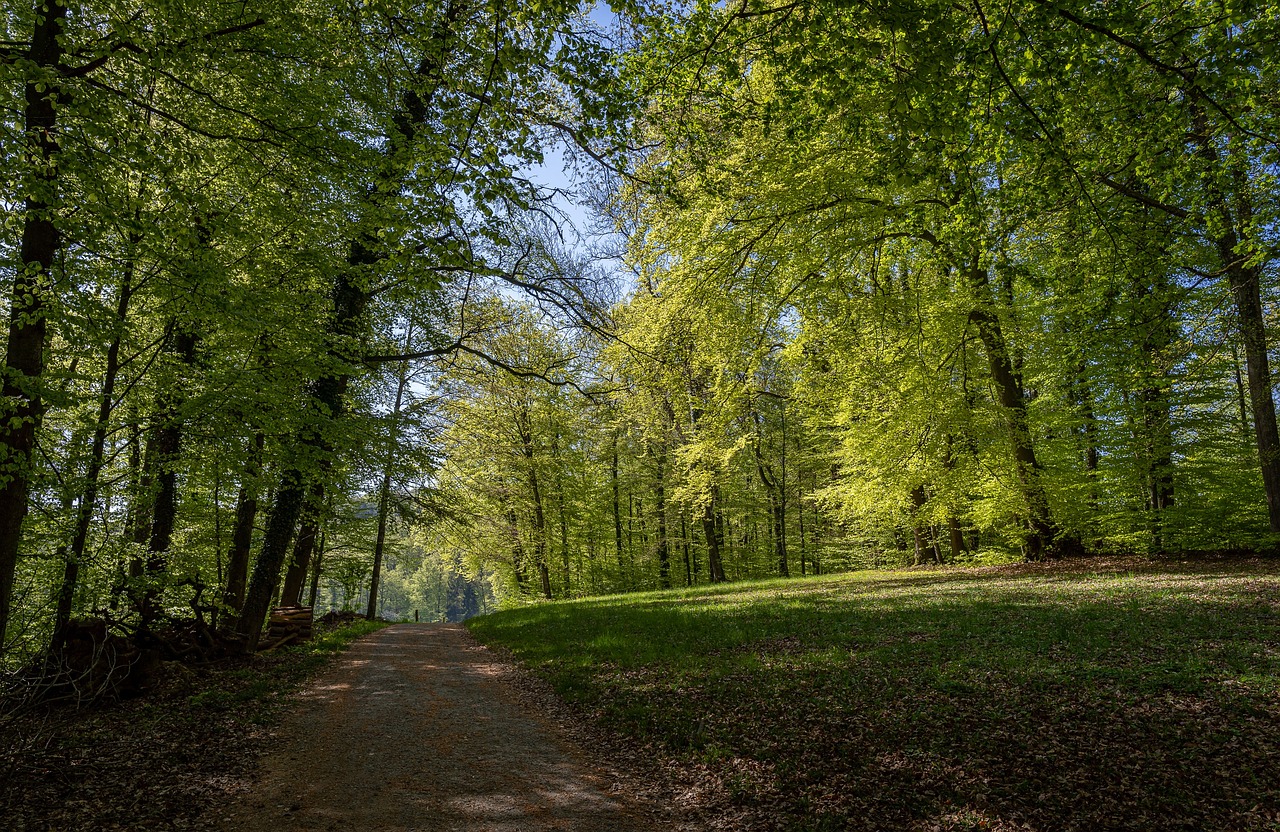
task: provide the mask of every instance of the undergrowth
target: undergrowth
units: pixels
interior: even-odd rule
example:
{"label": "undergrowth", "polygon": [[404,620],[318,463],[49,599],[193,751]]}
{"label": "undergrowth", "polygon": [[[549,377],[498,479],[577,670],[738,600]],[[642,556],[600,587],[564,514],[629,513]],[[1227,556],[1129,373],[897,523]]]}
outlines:
{"label": "undergrowth", "polygon": [[334,630],[318,632],[312,641],[210,666],[189,668],[173,662],[165,665],[155,688],[137,697],[81,709],[54,707],[24,712],[21,717],[0,724],[0,827],[8,832],[126,830],[204,830],[216,827],[215,810],[234,798],[235,791],[252,776],[258,756],[269,746],[270,728],[279,721],[292,695],[354,639],[387,626],[382,622],[359,620]]}

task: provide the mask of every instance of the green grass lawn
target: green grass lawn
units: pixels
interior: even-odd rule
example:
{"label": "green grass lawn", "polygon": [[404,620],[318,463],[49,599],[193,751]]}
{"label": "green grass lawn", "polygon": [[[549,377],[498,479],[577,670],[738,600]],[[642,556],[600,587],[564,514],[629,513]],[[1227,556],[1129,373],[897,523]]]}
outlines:
{"label": "green grass lawn", "polygon": [[675,779],[710,778],[724,803],[762,828],[813,830],[873,829],[1206,830],[1280,829],[1280,562],[1243,561],[1147,563],[1131,560],[964,571],[865,572],[812,579],[762,582],[531,606],[473,619],[471,629],[484,642],[503,645],[551,682],[565,699],[662,758]]}

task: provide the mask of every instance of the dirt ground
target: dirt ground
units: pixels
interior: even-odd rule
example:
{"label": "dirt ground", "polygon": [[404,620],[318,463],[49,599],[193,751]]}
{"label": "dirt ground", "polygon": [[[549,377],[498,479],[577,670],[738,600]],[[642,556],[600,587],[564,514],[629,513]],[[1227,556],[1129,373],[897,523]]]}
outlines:
{"label": "dirt ground", "polygon": [[264,759],[261,775],[220,819],[225,832],[322,832],[358,829],[365,832],[529,832],[564,829],[597,832],[645,832],[663,825],[625,783],[626,777],[575,744],[564,728],[521,688],[518,670],[476,642],[461,625],[407,624],[386,628],[353,644],[337,663],[308,687],[280,730],[279,749]]}

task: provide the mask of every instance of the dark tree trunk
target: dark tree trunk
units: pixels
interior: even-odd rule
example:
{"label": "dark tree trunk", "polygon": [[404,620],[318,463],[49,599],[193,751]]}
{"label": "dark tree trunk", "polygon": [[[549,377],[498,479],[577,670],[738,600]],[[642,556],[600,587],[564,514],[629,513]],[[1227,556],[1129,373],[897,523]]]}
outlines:
{"label": "dark tree trunk", "polygon": [[[130,462],[133,484],[127,527],[133,543],[140,548],[145,547],[150,538],[153,495],[152,491],[155,450],[154,434],[150,431],[146,432],[145,450],[141,448],[143,431],[135,425],[131,430],[130,449]],[[129,559],[128,574],[130,578],[140,577],[144,570],[144,560],[136,554]]]}
{"label": "dark tree trunk", "polygon": [[556,504],[558,519],[564,597],[569,597],[571,593],[571,577],[567,511],[563,472],[563,465],[559,454],[560,437],[558,433],[552,439],[551,450],[556,472]]}
{"label": "dark tree trunk", "polygon": [[926,560],[926,552],[930,546],[926,532],[919,519],[918,514],[927,502],[926,492],[923,485],[917,485],[912,492],[913,518],[912,528],[914,547],[914,563],[921,566]]}
{"label": "dark tree trunk", "polygon": [[325,531],[322,529],[313,560],[311,572],[311,578],[308,605],[314,609],[317,600],[319,585],[322,573],[323,558],[325,551],[326,538]]}
{"label": "dark tree trunk", "polygon": [[[1271,531],[1280,533],[1280,439],[1272,390],[1264,320],[1260,292],[1260,267],[1244,266],[1242,257],[1237,256],[1226,269],[1235,301],[1245,352],[1248,385],[1254,430]],[[1236,249],[1235,234],[1227,234],[1227,239],[1219,241],[1219,248],[1224,259]]]}
{"label": "dark tree trunk", "polygon": [[1099,507],[1099,497],[1097,483],[1097,476],[1099,459],[1098,440],[1098,426],[1094,408],[1092,387],[1087,380],[1087,364],[1082,361],[1077,365],[1072,389],[1081,422],[1080,432],[1083,437],[1083,447],[1082,452],[1084,468],[1089,483],[1088,506],[1095,515]]}
{"label": "dark tree trunk", "polygon": [[36,437],[44,414],[40,388],[47,337],[46,305],[55,282],[50,277],[61,244],[54,218],[58,209],[57,133],[58,71],[63,55],[61,39],[67,6],[54,2],[37,5],[31,43],[26,59],[42,70],[25,87],[24,132],[26,140],[23,163],[29,177],[24,198],[17,270],[11,293],[4,377],[0,397],[5,404],[0,420],[0,471],[5,481],[0,490],[0,652],[3,652],[23,523],[27,513]]}
{"label": "dark tree trunk", "polygon": [[1135,396],[1141,421],[1140,434],[1136,436],[1147,495],[1147,508],[1152,549],[1159,552],[1164,546],[1165,511],[1173,504],[1174,480],[1172,398],[1169,370],[1170,350],[1178,338],[1178,325],[1174,312],[1169,284],[1163,271],[1156,269],[1152,280],[1143,279],[1142,271],[1132,283],[1133,306],[1131,326],[1140,336],[1135,344],[1139,385]]}
{"label": "dark tree trunk", "polygon": [[[762,415],[752,412],[757,434],[753,443],[753,449],[758,476],[765,488],[770,510],[770,527],[777,567],[780,576],[789,578],[789,569],[786,536],[786,523],[785,482],[775,475],[772,466],[764,461],[759,434],[763,423]],[[784,423],[783,443],[785,448],[785,421]]]}
{"label": "dark tree trunk", "polygon": [[807,548],[806,531],[803,506],[804,504],[803,486],[801,483],[800,487],[801,491],[798,497],[797,509],[800,540],[800,561],[802,577],[807,575]]}
{"label": "dark tree trunk", "polygon": [[[152,576],[163,574],[168,569],[168,552],[175,527],[179,502],[177,468],[180,457],[184,424],[181,409],[185,396],[178,387],[162,393],[153,430],[154,452],[154,472],[156,487],[152,508],[152,520],[148,544],[148,552],[144,572]],[[175,324],[171,337],[171,350],[176,359],[189,368],[194,362],[197,337],[192,333],[181,329]],[[157,592],[149,586],[142,594],[139,609],[144,631],[159,614]]]}
{"label": "dark tree trunk", "polygon": [[622,523],[620,509],[618,438],[616,430],[613,435],[611,463],[612,509],[613,514],[617,562],[620,577],[624,572],[623,539]]}
{"label": "dark tree trunk", "polygon": [[1241,437],[1248,443],[1250,436],[1250,421],[1248,413],[1248,398],[1242,372],[1238,345],[1233,343],[1232,348],[1233,369],[1237,395],[1237,399]]}
{"label": "dark tree trunk", "polygon": [[1264,313],[1261,299],[1262,266],[1251,263],[1257,247],[1246,238],[1254,219],[1253,208],[1244,174],[1237,169],[1233,180],[1235,203],[1234,208],[1213,174],[1222,167],[1219,151],[1197,98],[1192,97],[1193,135],[1199,156],[1207,162],[1205,197],[1211,237],[1228,280],[1235,304],[1245,356],[1249,395],[1256,443],[1271,532],[1280,533],[1280,439],[1270,373]]}
{"label": "dark tree trunk", "polygon": [[97,500],[99,481],[105,458],[105,448],[110,420],[115,404],[115,387],[119,370],[119,354],[133,289],[134,262],[130,260],[125,266],[119,291],[116,313],[117,328],[107,351],[98,411],[85,477],[84,491],[79,498],[72,538],[66,553],[63,581],[59,593],[53,628],[52,647],[55,652],[63,646],[65,629],[71,618],[74,596]]}
{"label": "dark tree trunk", "polygon": [[[408,361],[401,362],[392,414],[392,429],[390,448],[385,462],[382,481],[379,493],[378,522],[367,612],[367,618],[371,620],[376,617],[378,595],[391,502],[391,491],[392,473],[395,457],[398,450],[398,428],[404,397],[409,381],[409,366]],[[404,347],[407,353],[410,349],[413,337],[413,328],[411,324],[406,327]]]}
{"label": "dark tree trunk", "polygon": [[970,319],[976,326],[987,356],[989,369],[1013,448],[1016,473],[1026,510],[1029,533],[1027,540],[1027,556],[1031,561],[1057,555],[1057,533],[1041,478],[1041,469],[1035,453],[1021,381],[1014,370],[999,318],[996,313],[986,270],[976,265],[968,270],[968,279],[978,305],[970,312]]}
{"label": "dark tree trunk", "polygon": [[670,567],[670,558],[666,512],[665,487],[665,478],[667,457],[665,446],[656,454],[657,464],[657,474],[655,494],[656,502],[655,510],[657,523],[657,551],[659,570],[659,581],[662,588],[671,588]]}
{"label": "dark tree trunk", "polygon": [[300,604],[303,588],[309,573],[310,563],[322,526],[325,487],[317,483],[312,485],[304,505],[299,526],[294,539],[291,556],[287,566],[280,594],[280,605],[285,606],[294,606]]}
{"label": "dark tree trunk", "polygon": [[[293,536],[307,491],[307,474],[298,464],[284,467],[268,518],[262,543],[247,590],[244,604],[235,631],[244,637],[246,653],[255,651]],[[348,357],[342,354],[336,344],[353,335],[369,298],[368,293],[355,284],[354,268],[340,271],[336,278],[332,294],[333,310],[328,329],[335,342],[334,355],[344,369],[316,380],[310,386],[309,394],[328,424],[340,421],[345,412],[345,395],[350,380]],[[325,467],[332,448],[321,424],[304,427],[295,441],[321,458],[321,472]],[[368,265],[376,261],[371,249],[359,242],[353,244],[349,260],[350,266]]]}
{"label": "dark tree trunk", "polygon": [[388,462],[379,491],[378,521],[368,603],[366,617],[372,621],[377,615],[377,603],[382,565],[384,558],[385,546],[391,503],[391,479],[390,462]]}
{"label": "dark tree trunk", "polygon": [[686,586],[692,586],[693,580],[694,569],[691,563],[691,550],[687,519],[684,509],[680,509],[681,532],[681,536],[683,552],[683,562],[685,569]]}
{"label": "dark tree trunk", "polygon": [[519,595],[524,595],[526,591],[525,587],[528,580],[526,559],[519,531],[517,514],[514,509],[509,507],[507,511],[507,519],[512,541],[512,550],[513,570]]}
{"label": "dark tree trunk", "polygon": [[705,506],[702,521],[703,530],[707,548],[709,573],[709,578],[712,583],[724,582],[726,578],[722,562],[723,528],[718,506],[718,491],[713,486],[711,498]]}
{"label": "dark tree trunk", "polygon": [[265,434],[259,431],[250,442],[237,500],[236,514],[228,560],[227,575],[223,602],[239,613],[244,601],[253,534],[257,516],[261,457],[265,444]]}
{"label": "dark tree trunk", "polygon": [[534,555],[544,597],[549,600],[553,597],[549,575],[549,566],[547,558],[546,525],[539,479],[537,471],[532,421],[529,411],[526,407],[517,414],[516,425],[521,444],[522,453],[525,458],[528,469],[526,473],[533,509]]}

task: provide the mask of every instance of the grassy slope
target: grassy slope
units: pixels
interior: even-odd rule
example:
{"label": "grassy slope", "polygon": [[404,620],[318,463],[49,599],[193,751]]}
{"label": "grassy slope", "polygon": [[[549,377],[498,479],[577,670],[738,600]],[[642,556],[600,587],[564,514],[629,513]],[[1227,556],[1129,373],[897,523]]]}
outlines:
{"label": "grassy slope", "polygon": [[953,572],[864,573],[532,606],[475,619],[470,626],[480,639],[506,646],[551,681],[561,695],[662,757],[676,781],[710,773],[728,800],[763,829],[1280,829],[1280,563],[1252,562],[1189,563],[1087,562],[1051,569],[1029,567]]}

